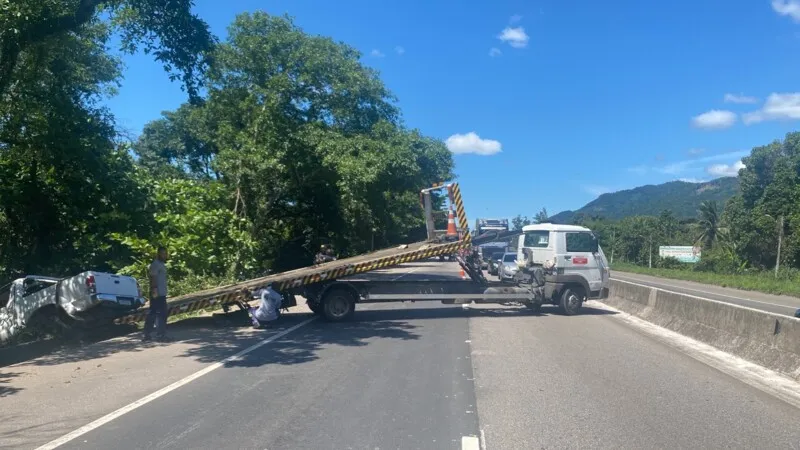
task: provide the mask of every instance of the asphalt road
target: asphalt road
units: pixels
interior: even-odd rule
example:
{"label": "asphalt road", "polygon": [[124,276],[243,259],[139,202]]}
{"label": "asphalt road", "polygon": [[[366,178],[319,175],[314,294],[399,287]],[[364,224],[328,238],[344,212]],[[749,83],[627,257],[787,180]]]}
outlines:
{"label": "asphalt road", "polygon": [[612,271],[612,279],[636,283],[681,293],[739,305],[774,313],[779,314],[793,316],[800,306],[800,298],[788,296],[767,294],[758,292],[740,290],[687,281],[668,279],[624,272]]}
{"label": "asphalt road", "polygon": [[[186,382],[140,406],[132,402],[147,395],[121,396],[116,406],[108,395],[103,407],[90,412],[82,409],[83,422],[71,421],[60,436],[129,404],[124,413],[65,443],[62,448],[117,449],[139,448],[354,449],[477,449],[482,435],[487,449],[590,448],[800,448],[800,410],[704,364],[619,320],[613,313],[588,303],[584,315],[565,317],[546,307],[540,316],[513,307],[461,307],[420,303],[362,305],[352,323],[330,324],[315,320],[228,362],[201,377]],[[454,273],[454,264],[419,263],[387,271],[376,276],[419,278]],[[53,439],[47,428],[55,419],[43,417],[29,441],[14,448],[34,448]],[[249,340],[213,354],[203,352],[205,365],[231,355],[257,341]],[[309,316],[284,317],[288,324],[302,324]],[[187,374],[200,369],[184,367],[180,359],[175,369]],[[150,350],[132,354],[145,364]],[[168,352],[172,346],[154,348],[150,358],[159,358],[155,351]],[[14,395],[21,409],[27,390]],[[91,394],[64,390],[64,396],[85,396]],[[175,381],[164,373],[160,388]],[[3,412],[10,417],[21,413],[11,408]],[[39,415],[55,414],[50,407]],[[103,384],[103,376],[91,381]]]}

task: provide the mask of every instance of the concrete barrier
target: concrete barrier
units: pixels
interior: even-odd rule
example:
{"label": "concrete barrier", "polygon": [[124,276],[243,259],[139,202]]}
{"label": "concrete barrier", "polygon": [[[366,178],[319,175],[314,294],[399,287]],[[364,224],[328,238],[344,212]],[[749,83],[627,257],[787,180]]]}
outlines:
{"label": "concrete barrier", "polygon": [[620,280],[611,280],[610,296],[604,302],[618,309],[726,352],[783,374],[800,382],[800,319],[703,298],[678,293]]}

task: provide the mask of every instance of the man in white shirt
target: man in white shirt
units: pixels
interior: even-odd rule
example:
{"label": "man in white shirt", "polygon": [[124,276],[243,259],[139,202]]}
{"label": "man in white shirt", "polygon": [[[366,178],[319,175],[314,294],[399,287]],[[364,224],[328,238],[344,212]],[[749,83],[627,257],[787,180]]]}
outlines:
{"label": "man in white shirt", "polygon": [[162,341],[168,341],[169,339],[166,335],[167,305],[166,301],[167,297],[167,269],[165,264],[168,258],[167,249],[160,245],[157,250],[157,256],[149,267],[150,297],[150,302],[148,314],[145,321],[144,334],[143,340],[147,341],[151,340],[151,333],[155,326],[157,340]]}
{"label": "man in white shirt", "polygon": [[255,308],[252,307],[248,309],[252,322],[254,328],[261,328],[267,323],[278,319],[283,298],[279,293],[272,289],[272,284],[256,292],[256,296],[260,299],[259,306]]}

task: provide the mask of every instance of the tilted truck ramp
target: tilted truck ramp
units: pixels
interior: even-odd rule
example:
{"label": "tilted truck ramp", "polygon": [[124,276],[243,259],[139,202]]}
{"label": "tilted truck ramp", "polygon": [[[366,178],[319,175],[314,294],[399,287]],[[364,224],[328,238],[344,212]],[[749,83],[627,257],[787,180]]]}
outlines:
{"label": "tilted truck ramp", "polygon": [[[247,301],[245,290],[253,291],[271,284],[279,291],[286,291],[291,289],[385,268],[438,256],[454,254],[460,250],[470,248],[472,244],[462,198],[458,184],[454,183],[448,185],[442,184],[423,190],[423,194],[438,189],[447,189],[449,198],[457,216],[460,239],[453,242],[438,242],[426,241],[394,247],[313,266],[292,270],[172,298],[168,300],[168,315],[219,307],[241,300]],[[144,320],[149,308],[143,308],[129,315],[116,319],[115,323],[130,323]]]}

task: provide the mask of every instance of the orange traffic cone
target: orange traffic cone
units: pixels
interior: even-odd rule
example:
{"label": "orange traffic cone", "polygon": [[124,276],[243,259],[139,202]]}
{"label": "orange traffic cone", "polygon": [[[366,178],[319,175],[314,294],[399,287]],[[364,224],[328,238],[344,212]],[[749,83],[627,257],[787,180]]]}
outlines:
{"label": "orange traffic cone", "polygon": [[462,279],[463,280],[467,280],[467,276],[462,266],[460,269],[460,275]]}
{"label": "orange traffic cone", "polygon": [[454,214],[452,206],[449,211],[448,218],[448,222],[446,234],[446,237],[450,238],[454,238],[458,239],[459,234],[456,227]]}

